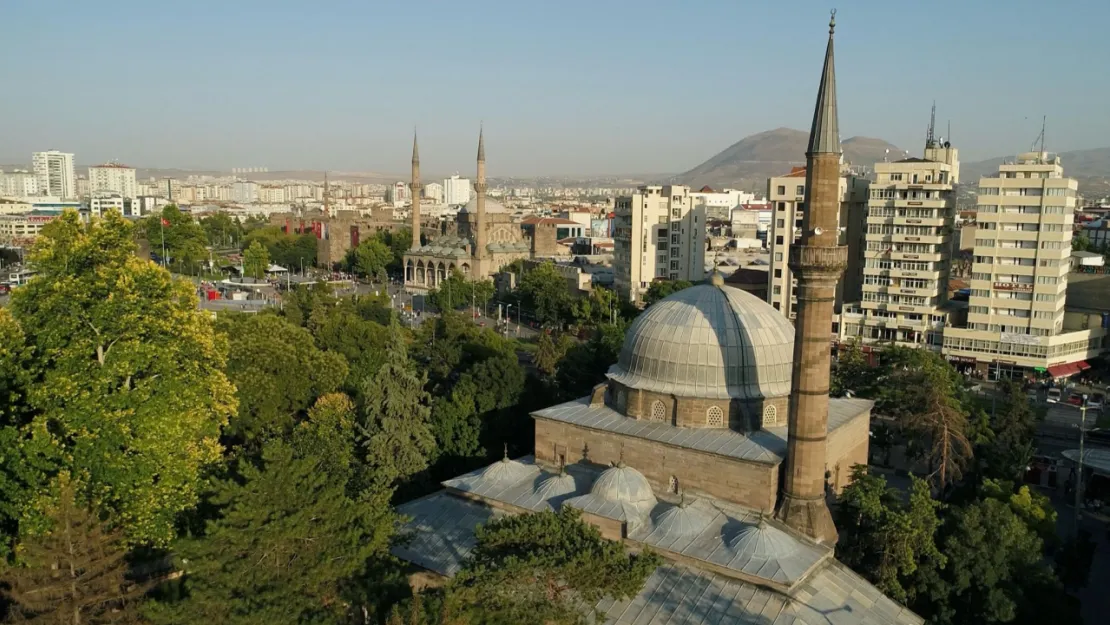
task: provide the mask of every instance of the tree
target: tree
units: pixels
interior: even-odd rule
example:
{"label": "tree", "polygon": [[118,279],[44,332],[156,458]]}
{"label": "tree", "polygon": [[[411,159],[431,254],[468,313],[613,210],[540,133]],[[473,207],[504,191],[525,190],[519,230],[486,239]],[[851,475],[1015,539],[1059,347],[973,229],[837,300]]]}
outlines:
{"label": "tree", "polygon": [[594,287],[588,297],[578,299],[573,306],[574,319],[579,325],[594,326],[615,322],[615,317],[623,316],[623,308],[620,303],[617,295],[613,290],[602,287]]}
{"label": "tree", "polygon": [[482,622],[575,624],[585,622],[595,604],[604,597],[622,600],[635,595],[662,560],[649,550],[637,555],[629,555],[622,543],[603,539],[597,529],[581,520],[580,513],[568,506],[557,512],[547,511],[498,519],[476,529],[477,543],[469,559],[447,589],[452,603],[475,616]]}
{"label": "tree", "polygon": [[12,615],[18,615],[20,621],[66,625],[128,624],[141,622],[135,609],[148,586],[128,579],[127,547],[121,531],[102,521],[94,511],[78,503],[74,486],[67,474],[60,474],[45,512],[47,525],[41,533],[28,536],[22,546],[22,566],[7,568],[0,579],[0,596],[10,602]]}
{"label": "tree", "polygon": [[262,225],[252,230],[241,240],[245,250],[256,242],[264,246],[269,254],[269,262],[278,264],[290,270],[303,266],[310,267],[316,263],[318,242],[316,236],[311,233],[298,234],[285,232],[278,226]]}
{"label": "tree", "polygon": [[575,343],[568,335],[561,334],[554,340],[548,333],[540,333],[534,359],[537,369],[545,376],[552,378],[556,375],[560,363]]}
{"label": "tree", "polygon": [[914,600],[917,594],[915,574],[921,562],[930,562],[940,568],[944,568],[945,556],[937,550],[935,538],[941,523],[937,513],[942,504],[932,499],[928,484],[912,477],[909,500],[904,502],[902,494],[887,485],[885,478],[870,474],[863,464],[852,468],[852,483],[842,491],[837,509],[837,526],[841,536],[836,548],[838,559],[861,574],[885,594],[902,603]]}
{"label": "tree", "polygon": [[164,241],[167,259],[163,259],[167,266],[171,266],[179,272],[190,274],[195,273],[201,262],[207,260],[209,256],[206,246],[207,240],[205,230],[192,219],[191,215],[181,212],[175,204],[164,206],[161,212],[146,219],[144,223],[144,233],[152,251],[160,255]]}
{"label": "tree", "polygon": [[[224,374],[227,344],[215,331],[209,314],[199,310],[193,286],[173,279],[167,271],[135,256],[133,226],[115,211],[85,225],[72,210],[45,226],[30,256],[40,275],[12,295],[10,311],[34,357],[25,365],[34,377],[26,390],[28,412],[24,421],[5,427],[8,445],[0,463],[21,466],[21,476],[38,481],[28,485],[28,492],[43,492],[45,481],[65,471],[74,477],[79,497],[100,503],[126,530],[129,540],[164,545],[173,535],[176,515],[194,505],[208,468],[221,459],[218,433],[236,407],[234,389]],[[18,514],[24,534],[44,519],[32,500],[8,502]]]}
{"label": "tree", "polygon": [[433,307],[442,312],[455,310],[464,304],[468,305],[471,303],[472,285],[458,269],[451,269],[447,275],[428,296],[428,301]]}
{"label": "tree", "polygon": [[1086,236],[1081,234],[1072,238],[1072,251],[1090,251],[1092,246],[1090,239]]}
{"label": "tree", "polygon": [[182,540],[176,549],[185,571],[182,600],[161,603],[150,614],[155,621],[177,625],[207,625],[211,623],[246,625],[316,623],[338,624],[346,622],[349,600],[343,592],[365,568],[369,559],[384,556],[397,521],[388,503],[391,490],[382,487],[382,482],[359,477],[364,468],[356,454],[354,405],[343,395],[327,395],[319,400],[305,423],[298,425],[290,439],[271,439],[263,445],[260,465],[241,458],[234,478],[219,482],[211,503],[219,509],[218,517],[208,522],[203,535]]}
{"label": "tree", "polygon": [[387,267],[393,259],[392,250],[379,239],[370,239],[362,242],[356,247],[349,250],[345,259],[345,264],[349,270],[361,276],[379,281],[385,281]]}
{"label": "tree", "polygon": [[377,470],[379,477],[387,483],[392,484],[424,470],[435,451],[435,440],[431,430],[427,393],[423,390],[426,378],[417,374],[409,360],[401,327],[395,323],[390,326],[390,338],[385,361],[377,373],[365,379],[361,387],[362,415],[360,426],[369,464]]}
{"label": "tree", "polygon": [[1005,381],[997,391],[1000,396],[993,414],[990,418],[989,440],[977,446],[976,455],[979,459],[984,477],[1012,481],[1020,480],[1033,457],[1036,426],[1036,416],[1023,390],[1018,385]]}
{"label": "tree", "polygon": [[873,396],[875,392],[875,380],[879,372],[876,368],[871,366],[867,356],[863,353],[861,345],[856,341],[849,341],[846,345],[842,344],[837,353],[837,357],[833,365],[830,394],[837,397],[842,397],[849,391],[856,395],[867,397]]}
{"label": "tree", "polygon": [[230,423],[225,433],[240,443],[259,444],[263,439],[289,431],[300,415],[320,396],[337,390],[347,377],[348,368],[342,354],[319,350],[308,331],[272,314],[221,315],[216,328],[227,335],[229,343],[227,374],[236,387],[239,404],[238,414]]}
{"label": "tree", "polygon": [[263,278],[266,274],[270,265],[270,256],[268,250],[257,240],[251,243],[248,248],[244,251],[242,263],[243,267],[243,275],[254,278],[259,279]]}
{"label": "tree", "polygon": [[554,385],[557,391],[556,401],[564,401],[581,397],[589,394],[594,386],[604,381],[609,367],[617,362],[623,343],[627,325],[622,323],[617,325],[605,325],[597,327],[588,342],[573,345],[558,365]]}
{"label": "tree", "polygon": [[643,301],[646,307],[650,306],[660,300],[661,300],[674,293],[693,286],[693,283],[685,280],[661,280],[657,279],[651,283],[648,290],[643,297]]}
{"label": "tree", "polygon": [[535,319],[545,326],[556,325],[571,319],[571,295],[567,279],[560,274],[552,262],[545,262],[525,273],[518,288],[519,303],[533,315]]}
{"label": "tree", "polygon": [[367,296],[362,296],[357,304],[352,305],[349,297],[331,306],[319,306],[312,312],[308,325],[317,347],[325,352],[340,355],[346,360],[348,373],[346,385],[351,391],[357,390],[357,384],[367,377],[374,375],[385,361],[388,343],[391,338],[388,326],[390,319],[389,315],[379,321],[367,319],[368,316],[376,316],[377,309]]}
{"label": "tree", "polygon": [[409,250],[411,246],[411,228],[403,227],[398,229],[396,233],[391,232],[387,230],[380,231],[375,234],[375,238],[383,243],[390,248],[392,257],[386,269],[391,273],[396,274],[403,274],[403,257]]}
{"label": "tree", "polygon": [[244,234],[242,226],[237,219],[232,217],[226,211],[220,211],[200,219],[200,224],[204,231],[209,245],[215,247],[221,246],[226,247],[234,245],[236,241],[241,240]]}

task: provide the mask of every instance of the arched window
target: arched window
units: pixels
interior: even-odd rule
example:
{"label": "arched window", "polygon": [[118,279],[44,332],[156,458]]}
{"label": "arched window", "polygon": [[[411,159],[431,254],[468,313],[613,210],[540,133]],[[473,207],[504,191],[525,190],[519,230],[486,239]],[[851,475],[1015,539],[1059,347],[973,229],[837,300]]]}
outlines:
{"label": "arched window", "polygon": [[763,426],[777,426],[777,408],[773,405],[767,405],[764,410],[763,415]]}
{"label": "arched window", "polygon": [[709,427],[722,427],[724,423],[724,417],[722,409],[718,406],[710,406],[707,410],[706,422]]}
{"label": "arched window", "polygon": [[666,419],[666,406],[660,401],[657,400],[653,402],[651,412],[651,421],[656,422],[664,422]]}

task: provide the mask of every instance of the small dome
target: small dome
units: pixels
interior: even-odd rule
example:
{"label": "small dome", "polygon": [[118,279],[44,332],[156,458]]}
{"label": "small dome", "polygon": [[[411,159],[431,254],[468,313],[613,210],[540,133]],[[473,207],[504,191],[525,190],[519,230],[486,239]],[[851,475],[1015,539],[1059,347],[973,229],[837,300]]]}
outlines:
{"label": "small dome", "polygon": [[483,480],[509,484],[517,482],[527,478],[537,471],[536,467],[531,465],[526,465],[515,460],[510,460],[507,456],[501,460],[489,466],[482,472]]}
{"label": "small dome", "polygon": [[602,472],[591,489],[591,494],[613,502],[626,503],[635,505],[646,504],[654,505],[656,500],[650,485],[646,478],[638,471],[621,463]]}
{"label": "small dome", "polygon": [[713,516],[699,508],[686,505],[678,505],[669,507],[653,517],[654,530],[668,536],[681,537],[691,537],[699,534],[712,522]]}
{"label": "small dome", "polygon": [[786,533],[772,526],[764,520],[760,520],[757,524],[747,526],[734,538],[729,542],[729,546],[735,551],[749,556],[753,558],[774,559],[782,559],[790,556],[798,550],[798,545],[795,539],[791,537]]}
{"label": "small dome", "polygon": [[[485,203],[485,210],[486,214],[495,213],[507,213],[508,211],[504,205],[496,201],[492,200],[487,196]],[[459,213],[477,213],[477,196],[473,194],[466,205],[459,209]]]}
{"label": "small dome", "polygon": [[574,478],[570,475],[566,473],[554,475],[543,480],[536,488],[535,494],[542,499],[546,500],[575,493],[577,489],[577,485]]}
{"label": "small dome", "polygon": [[785,316],[752,294],[727,285],[702,284],[679,291],[649,307],[629,328],[617,363],[610,368],[608,377],[628,387],[658,393],[710,399],[750,398],[757,399],[789,395],[791,384],[794,328]]}

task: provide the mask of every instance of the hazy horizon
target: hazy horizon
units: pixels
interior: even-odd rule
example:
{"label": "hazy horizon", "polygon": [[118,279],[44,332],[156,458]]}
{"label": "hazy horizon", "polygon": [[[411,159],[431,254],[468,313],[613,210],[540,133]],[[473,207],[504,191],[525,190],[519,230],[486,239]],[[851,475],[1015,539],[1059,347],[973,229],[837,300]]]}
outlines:
{"label": "hazy horizon", "polygon": [[[0,103],[0,163],[27,164],[33,151],[55,149],[75,153],[81,165],[116,160],[143,168],[228,170],[233,167],[405,174],[414,124],[419,128],[423,170],[472,176],[478,126],[484,122],[490,177],[583,176],[686,172],[745,136],[780,127],[808,130],[827,36],[828,4],[806,0],[771,6],[744,6],[727,0],[563,2],[556,8],[502,0],[382,4],[342,0],[317,3],[250,0],[154,4],[130,0],[40,2],[9,0],[3,10],[9,53],[0,58],[0,73],[11,90]],[[942,135],[951,121],[953,141],[967,162],[1027,151],[1040,131],[1042,114],[1048,117],[1046,149],[1061,152],[1110,146],[1110,117],[1103,112],[1110,86],[1097,78],[1106,54],[1100,36],[1110,18],[1110,2],[1071,0],[1050,6],[1025,0],[971,5],[948,0],[902,8],[872,0],[855,0],[837,5],[836,56],[841,133],[884,139],[910,151],[919,151],[933,99]]]}

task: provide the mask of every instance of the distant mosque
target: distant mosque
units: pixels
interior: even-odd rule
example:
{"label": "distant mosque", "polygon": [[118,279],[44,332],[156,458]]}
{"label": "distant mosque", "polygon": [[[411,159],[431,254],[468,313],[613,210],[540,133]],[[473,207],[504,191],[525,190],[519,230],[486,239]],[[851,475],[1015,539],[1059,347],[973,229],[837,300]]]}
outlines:
{"label": "distant mosque", "polygon": [[[443,482],[443,490],[400,506],[411,540],[393,548],[393,554],[417,567],[423,577],[448,578],[459,572],[475,543],[474,528],[502,516],[573,507],[608,539],[622,541],[634,550],[649,548],[665,558],[636,597],[624,601],[602,600],[596,607],[600,621],[612,625],[698,624],[703,625],[859,625],[922,624],[923,620],[834,559],[836,532],[827,502],[850,482],[851,466],[868,463],[870,400],[830,397],[830,328],[837,283],[846,266],[847,248],[838,244],[840,157],[832,21],[807,152],[806,204],[800,244],[792,246],[789,265],[799,283],[796,325],[767,303],[714,277],[711,282],[679,291],[650,307],[630,326],[617,361],[589,396],[534,412],[534,453],[518,459],[505,458],[487,467]],[[494,265],[484,210],[484,152],[480,146],[478,196],[458,256],[426,254],[416,240],[406,262],[411,271],[433,262],[438,279],[439,263],[449,259],[484,275]],[[414,150],[414,185],[419,181]]]}

